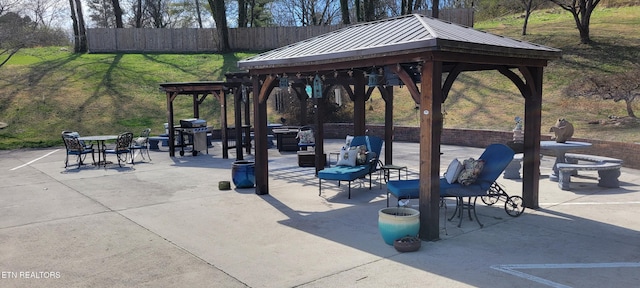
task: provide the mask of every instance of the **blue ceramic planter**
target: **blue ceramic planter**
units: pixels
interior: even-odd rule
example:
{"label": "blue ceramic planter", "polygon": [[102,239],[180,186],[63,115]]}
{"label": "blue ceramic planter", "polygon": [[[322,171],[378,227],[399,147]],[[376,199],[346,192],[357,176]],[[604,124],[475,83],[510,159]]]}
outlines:
{"label": "blue ceramic planter", "polygon": [[417,236],[419,232],[420,226],[419,211],[411,208],[401,207],[388,207],[380,210],[379,211],[378,227],[382,237],[386,244],[390,245],[394,245],[394,241],[406,236]]}
{"label": "blue ceramic planter", "polygon": [[236,188],[251,188],[255,186],[255,164],[253,161],[243,160],[240,160],[233,162],[232,171],[232,180]]}

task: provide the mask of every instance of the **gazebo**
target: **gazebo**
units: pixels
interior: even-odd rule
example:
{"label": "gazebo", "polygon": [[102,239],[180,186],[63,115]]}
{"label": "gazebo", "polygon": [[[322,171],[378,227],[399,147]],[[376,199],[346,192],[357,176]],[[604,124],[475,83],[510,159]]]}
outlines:
{"label": "gazebo", "polygon": [[[304,82],[313,87],[313,100],[317,103],[318,114],[322,114],[326,97],[333,85],[340,85],[346,89],[354,104],[354,135],[365,135],[365,102],[370,96],[373,89],[377,88],[385,101],[385,146],[386,162],[392,161],[393,112],[393,85],[403,85],[407,87],[420,112],[420,195],[419,204],[421,229],[419,235],[424,240],[439,240],[439,195],[440,139],[442,128],[442,118],[441,107],[457,77],[463,72],[493,70],[497,71],[512,81],[525,99],[524,124],[523,198],[525,206],[534,209],[538,208],[541,114],[543,69],[549,61],[561,57],[560,50],[487,33],[422,15],[415,14],[354,25],[316,37],[257,55],[238,62],[238,67],[247,70],[252,78],[255,136],[256,194],[265,194],[269,192],[268,177],[266,101],[272,90],[288,82]],[[320,120],[316,120],[316,160],[323,155],[323,126]],[[316,170],[320,170],[321,161],[316,161]]]}

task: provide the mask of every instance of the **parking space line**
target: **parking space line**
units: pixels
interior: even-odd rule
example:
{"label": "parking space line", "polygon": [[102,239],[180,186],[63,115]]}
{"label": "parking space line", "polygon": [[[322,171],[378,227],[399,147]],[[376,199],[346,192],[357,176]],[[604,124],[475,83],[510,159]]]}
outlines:
{"label": "parking space line", "polygon": [[640,262],[616,262],[612,263],[577,263],[555,264],[518,264],[496,265],[489,266],[490,268],[529,280],[555,288],[563,288],[570,287],[550,280],[535,276],[516,270],[514,269],[581,269],[588,268],[586,269],[597,268],[636,268],[640,267]]}
{"label": "parking space line", "polygon": [[52,154],[60,150],[61,149],[57,149],[53,151],[46,154],[45,155],[30,161],[22,165],[9,169],[11,171],[19,169],[29,165]]}

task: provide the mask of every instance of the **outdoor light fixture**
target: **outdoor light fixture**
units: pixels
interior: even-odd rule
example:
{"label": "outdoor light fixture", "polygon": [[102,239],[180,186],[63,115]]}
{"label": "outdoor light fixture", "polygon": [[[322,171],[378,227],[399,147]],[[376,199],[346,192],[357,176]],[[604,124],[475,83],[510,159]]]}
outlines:
{"label": "outdoor light fixture", "polygon": [[243,84],[241,85],[242,101],[243,103],[247,103],[248,101],[247,91],[247,87]]}
{"label": "outdoor light fixture", "polygon": [[[390,86],[400,86],[403,84],[399,77],[389,66],[385,66],[383,74],[384,72],[385,85]],[[399,64],[398,67],[400,67]]]}
{"label": "outdoor light fixture", "polygon": [[378,86],[378,77],[379,75],[375,72],[371,72],[373,73],[367,74],[368,78],[368,86],[370,87],[374,87]]}

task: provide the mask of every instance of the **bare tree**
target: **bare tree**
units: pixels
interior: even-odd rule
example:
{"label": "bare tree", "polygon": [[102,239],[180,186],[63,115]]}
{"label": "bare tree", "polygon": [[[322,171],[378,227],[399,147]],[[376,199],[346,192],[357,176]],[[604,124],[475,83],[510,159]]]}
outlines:
{"label": "bare tree", "polygon": [[536,9],[542,4],[544,0],[520,0],[523,10],[524,8],[525,14],[524,21],[522,29],[522,35],[527,35],[527,27],[529,18],[532,12]]}
{"label": "bare tree", "polygon": [[278,23],[291,26],[292,25],[310,26],[325,25],[330,25],[338,23],[341,14],[339,0],[279,0],[277,7],[282,10],[276,10],[273,14],[279,16]]}
{"label": "bare tree", "polygon": [[115,18],[116,29],[117,28],[123,28],[123,23],[122,16],[123,12],[120,6],[120,4],[119,0],[112,0],[113,13]]}
{"label": "bare tree", "polygon": [[629,117],[637,118],[633,110],[633,103],[636,98],[640,97],[640,82],[637,75],[640,75],[640,65],[636,65],[634,69],[626,72],[604,76],[592,76],[585,79],[576,81],[567,87],[565,91],[568,95],[573,96],[598,97],[605,100],[612,100],[615,102],[624,101],[626,106],[626,110]]}
{"label": "bare tree", "polygon": [[226,16],[226,6],[224,0],[208,0],[213,18],[215,22],[219,40],[218,46],[219,52],[225,52],[230,50],[230,46],[228,36],[228,26]]}
{"label": "bare tree", "polygon": [[342,21],[343,24],[351,24],[350,20],[349,9],[349,1],[347,0],[340,0],[340,6]]}
{"label": "bare tree", "polygon": [[90,0],[85,2],[87,6],[89,14],[89,19],[94,23],[96,27],[103,28],[112,28],[116,26],[114,14],[113,3],[111,0]]}
{"label": "bare tree", "polygon": [[87,52],[88,48],[87,45],[86,32],[86,28],[80,0],[69,0],[70,8],[70,13],[72,20],[73,24],[74,38],[74,52],[79,53]]}
{"label": "bare tree", "polygon": [[28,16],[22,17],[14,12],[3,12],[0,16],[0,58],[0,67],[9,61],[11,57],[17,53],[22,48],[27,47],[29,39],[28,36],[30,31],[29,27],[35,26],[35,25]]}
{"label": "bare tree", "polygon": [[580,42],[583,44],[588,44],[591,42],[590,35],[590,18],[592,13],[600,0],[548,0],[560,6],[563,9],[570,12],[573,17],[580,34]]}
{"label": "bare tree", "polygon": [[203,28],[203,24],[201,14],[200,5],[200,1],[198,0],[194,0],[196,9],[197,20],[198,26],[199,28]]}
{"label": "bare tree", "polygon": [[137,0],[134,7],[134,24],[136,28],[141,28],[143,24],[142,22],[143,16],[143,11],[142,0]]}

